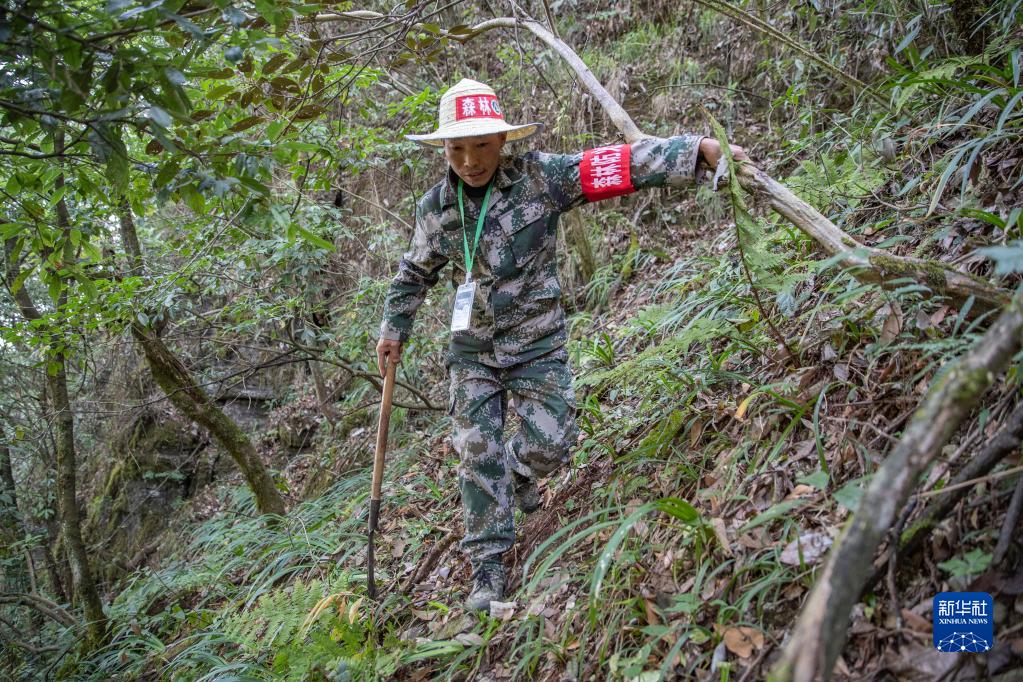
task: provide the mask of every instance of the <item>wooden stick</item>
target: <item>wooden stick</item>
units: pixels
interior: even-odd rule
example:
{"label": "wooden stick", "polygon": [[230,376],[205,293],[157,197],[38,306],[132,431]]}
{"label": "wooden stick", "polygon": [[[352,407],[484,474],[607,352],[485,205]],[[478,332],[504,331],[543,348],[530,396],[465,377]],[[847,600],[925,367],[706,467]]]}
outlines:
{"label": "wooden stick", "polygon": [[388,359],[379,415],[371,494],[371,499],[377,501],[381,500],[381,490],[384,465],[388,436],[389,422],[392,409],[392,403],[395,381],[396,363]]}
{"label": "wooden stick", "polygon": [[372,480],[367,540],[367,591],[370,597],[375,599],[377,595],[375,580],[375,556],[374,537],[377,529],[381,499],[381,491],[393,394],[395,382],[396,363],[388,357],[383,387],[378,424],[378,428]]}

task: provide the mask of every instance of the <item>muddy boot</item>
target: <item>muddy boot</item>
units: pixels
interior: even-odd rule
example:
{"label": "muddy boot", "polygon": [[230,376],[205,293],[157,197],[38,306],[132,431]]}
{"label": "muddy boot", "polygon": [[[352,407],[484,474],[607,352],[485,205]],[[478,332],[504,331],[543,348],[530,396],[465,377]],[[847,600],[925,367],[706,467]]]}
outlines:
{"label": "muddy boot", "polygon": [[513,473],[514,481],[514,492],[517,505],[524,513],[531,513],[537,510],[541,505],[539,491],[536,481],[532,478],[528,478],[517,473]]}
{"label": "muddy boot", "polygon": [[503,563],[489,561],[483,563],[475,569],[472,576],[473,582],[472,590],[465,603],[467,609],[477,611],[490,611],[491,601],[500,601],[504,598],[505,576],[505,571]]}

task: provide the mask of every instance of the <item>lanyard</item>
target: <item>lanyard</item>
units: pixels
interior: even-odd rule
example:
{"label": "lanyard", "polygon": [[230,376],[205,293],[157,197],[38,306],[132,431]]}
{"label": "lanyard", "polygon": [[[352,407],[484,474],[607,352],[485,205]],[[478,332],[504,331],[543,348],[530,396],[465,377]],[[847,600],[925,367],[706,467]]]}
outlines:
{"label": "lanyard", "polygon": [[467,234],[465,227],[465,220],[463,194],[463,181],[459,177],[458,194],[458,202],[463,230],[463,241],[465,257],[466,271],[466,280],[467,284],[471,280],[472,266],[475,253],[477,249],[484,222],[484,220],[488,207],[489,199],[493,185],[494,179],[492,178],[487,187],[480,210],[472,250],[470,251]]}

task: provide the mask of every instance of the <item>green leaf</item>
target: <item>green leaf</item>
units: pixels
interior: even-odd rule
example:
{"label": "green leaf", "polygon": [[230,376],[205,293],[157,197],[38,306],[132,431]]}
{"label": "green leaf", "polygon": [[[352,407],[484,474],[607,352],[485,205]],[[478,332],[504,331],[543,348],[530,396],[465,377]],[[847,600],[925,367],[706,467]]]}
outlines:
{"label": "green leaf", "polygon": [[701,520],[699,512],[689,503],[681,499],[672,497],[659,499],[655,504],[658,510],[671,516],[687,524],[694,524]]}
{"label": "green leaf", "polygon": [[829,482],[829,477],[827,473],[821,470],[818,470],[810,474],[799,477],[798,481],[807,485],[809,485],[819,490],[826,490]]}
{"label": "green leaf", "polygon": [[154,187],[158,189],[167,185],[177,175],[179,168],[179,160],[174,157],[162,166],[154,181]]}
{"label": "green leaf", "polygon": [[74,277],[85,294],[86,298],[90,301],[94,301],[97,297],[97,291],[94,283],[90,277],[84,273],[76,271]]}
{"label": "green leaf", "polygon": [[837,490],[832,493],[833,499],[844,508],[854,513],[856,512],[865,487],[869,479],[869,476],[864,476],[850,481]]}
{"label": "green leaf", "polygon": [[330,251],[334,251],[335,249],[334,244],[316,235],[300,225],[296,223],[295,226],[300,235],[308,241],[321,248]]}
{"label": "green leaf", "polygon": [[27,279],[35,269],[35,265],[31,265],[31,266],[24,268],[15,279],[11,285],[11,291],[12,295],[17,293],[22,287]]}
{"label": "green leaf", "polygon": [[996,264],[995,271],[995,275],[1005,275],[1015,273],[1023,272],[1023,241],[1014,241],[1005,246],[994,246],[977,249],[978,252],[994,260]]}
{"label": "green leaf", "polygon": [[58,276],[54,275],[54,276],[49,277],[48,285],[48,293],[55,306],[58,302],[62,289],[62,281]]}
{"label": "green leaf", "polygon": [[970,575],[975,575],[983,572],[990,566],[992,559],[992,555],[977,548],[965,554],[937,564],[938,567],[955,577],[962,577]]}
{"label": "green leaf", "polygon": [[632,528],[641,518],[657,508],[657,503],[652,502],[643,505],[629,515],[621,524],[612,536],[598,557],[597,563],[592,578],[590,595],[591,599],[594,603],[599,596],[603,581],[608,571],[620,545]]}
{"label": "green leaf", "polygon": [[10,222],[1,224],[0,225],[0,239],[6,240],[18,234],[27,227],[22,223]]}
{"label": "green leaf", "polygon": [[121,131],[119,126],[110,126],[105,130],[104,140],[109,146],[109,153],[106,159],[105,175],[117,195],[122,194],[127,187],[129,170],[129,161],[127,149],[121,137]]}
{"label": "green leaf", "polygon": [[186,84],[186,78],[182,72],[172,67],[168,67],[164,69],[164,74],[169,82],[175,85],[182,86]]}
{"label": "green leaf", "polygon": [[263,196],[270,196],[270,190],[263,184],[251,177],[247,176],[237,176],[238,180],[245,186]]}
{"label": "green leaf", "polygon": [[940,177],[929,204],[925,217],[930,215],[937,206],[952,175],[958,168],[961,160],[970,149],[970,145],[963,145],[951,158]]}
{"label": "green leaf", "polygon": [[151,106],[148,111],[148,117],[155,123],[165,128],[171,127],[173,120],[169,113],[161,107],[155,106]]}
{"label": "green leaf", "polygon": [[806,499],[792,499],[777,503],[755,517],[740,528],[738,532],[742,533],[764,524],[785,516],[790,512],[803,506],[810,501]]}
{"label": "green leaf", "polygon": [[189,207],[195,214],[200,215],[204,213],[206,205],[205,199],[202,194],[194,185],[189,184],[181,187],[179,191],[182,198]]}

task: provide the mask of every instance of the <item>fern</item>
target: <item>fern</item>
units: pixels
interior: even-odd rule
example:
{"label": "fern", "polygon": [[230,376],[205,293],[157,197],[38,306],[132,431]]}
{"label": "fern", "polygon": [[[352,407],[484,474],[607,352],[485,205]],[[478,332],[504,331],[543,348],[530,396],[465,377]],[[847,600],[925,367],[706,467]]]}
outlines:
{"label": "fern", "polygon": [[296,580],[289,590],[273,590],[263,595],[253,608],[239,612],[229,617],[223,625],[223,632],[245,649],[253,653],[272,647],[277,642],[285,644],[291,643],[299,632],[308,615],[324,597],[325,585],[317,579],[306,583]]}

